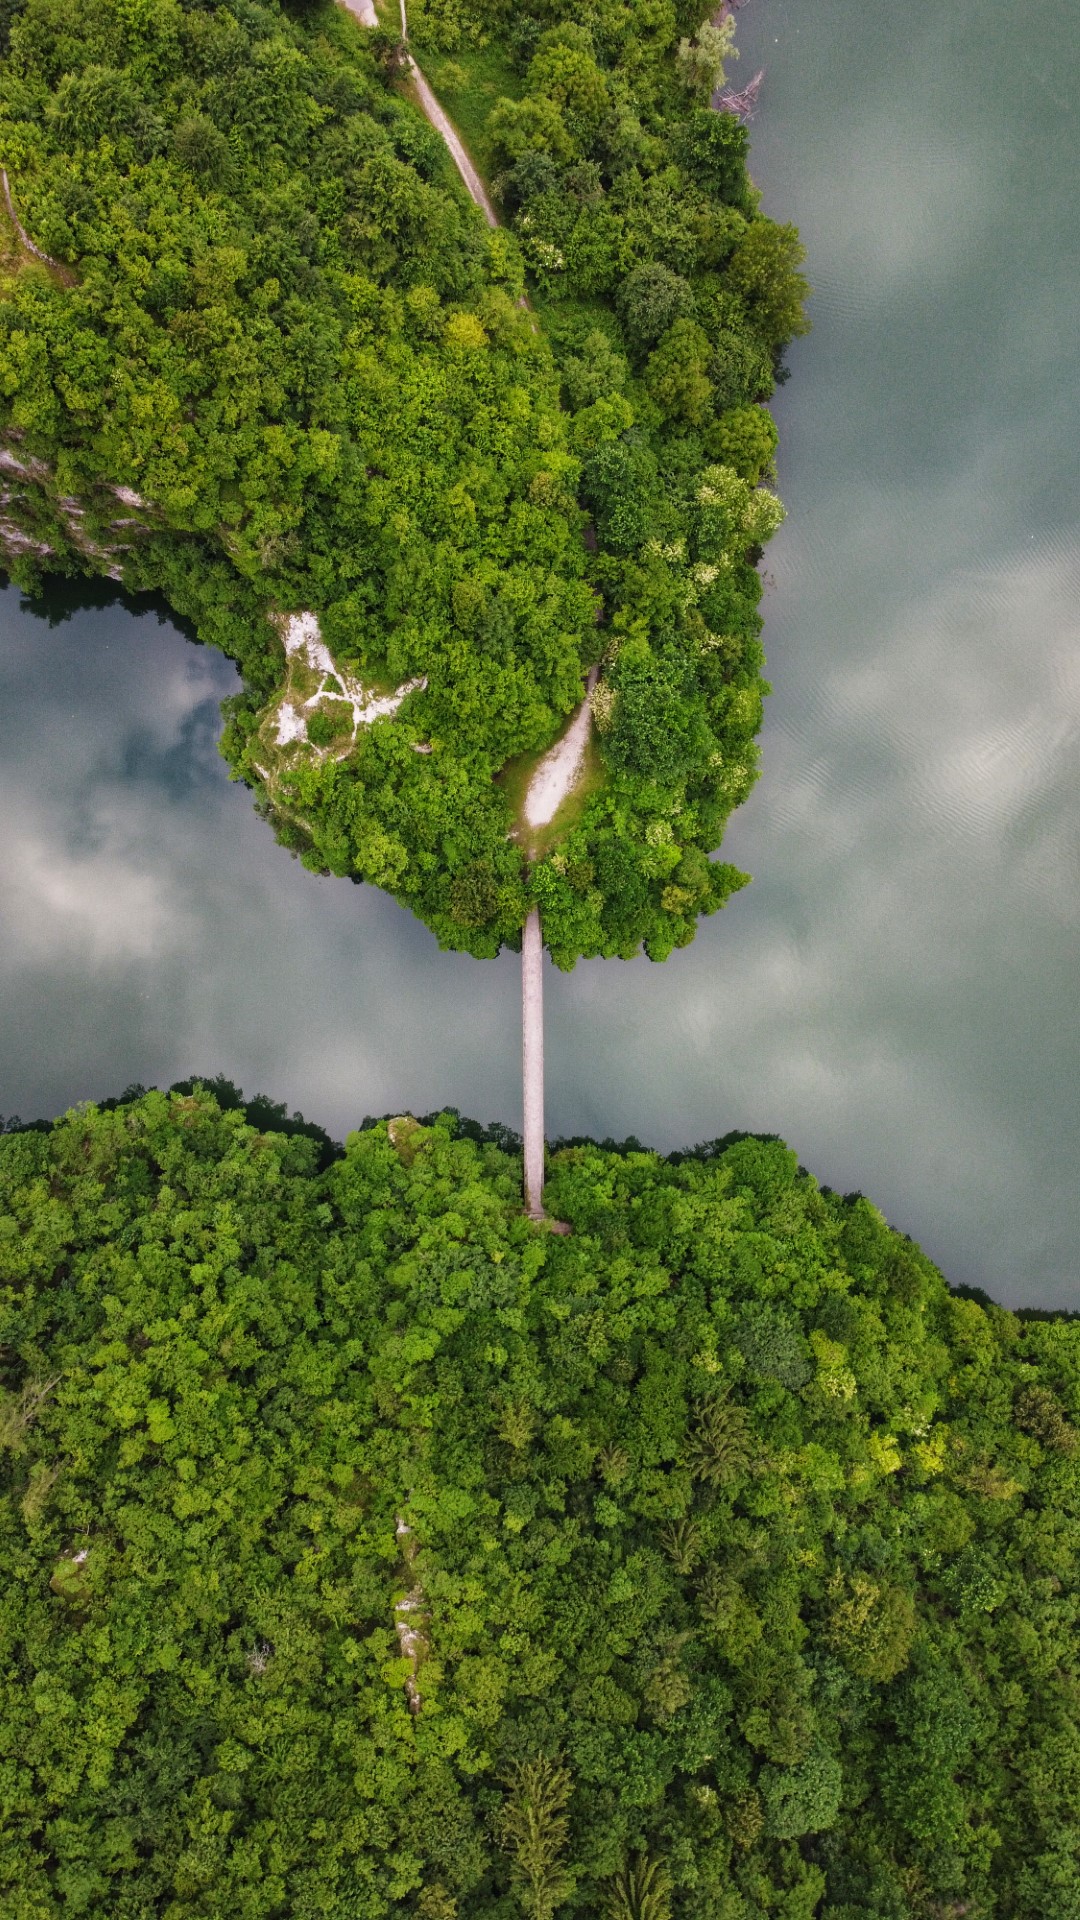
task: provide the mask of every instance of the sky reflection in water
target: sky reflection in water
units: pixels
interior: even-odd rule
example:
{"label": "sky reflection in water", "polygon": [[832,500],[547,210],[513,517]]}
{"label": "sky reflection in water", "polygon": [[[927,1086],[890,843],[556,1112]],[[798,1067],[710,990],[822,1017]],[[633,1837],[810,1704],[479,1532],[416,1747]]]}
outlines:
{"label": "sky reflection in water", "polygon": [[[1074,350],[1080,266],[1061,238],[1070,231],[1080,14],[1053,0],[1029,8],[1020,52],[1005,0],[877,20],[855,0],[823,0],[810,17],[792,0],[758,0],[741,15],[742,71],[769,64],[753,159],[769,211],[799,221],[811,255],[815,332],[792,353],[794,377],[780,395],[781,487],[792,517],[770,550],[766,634],[772,679],[760,783],[724,848],[756,881],[664,967],[593,962],[548,982],[549,1132],[626,1135],[666,1148],[745,1127],[782,1132],[822,1182],[867,1192],[945,1268],[1007,1301],[1078,1306],[1076,981],[1080,875],[1076,766],[1080,698],[1080,395]],[[0,1110],[53,1113],[74,1100],[206,1069],[286,1100],[340,1133],[368,1113],[452,1104],[481,1119],[520,1120],[517,963],[440,955],[428,933],[380,894],[309,876],[275,844],[218,759],[216,703],[235,684],[232,669],[140,610],[86,608],[51,630],[10,592],[0,601]]]}

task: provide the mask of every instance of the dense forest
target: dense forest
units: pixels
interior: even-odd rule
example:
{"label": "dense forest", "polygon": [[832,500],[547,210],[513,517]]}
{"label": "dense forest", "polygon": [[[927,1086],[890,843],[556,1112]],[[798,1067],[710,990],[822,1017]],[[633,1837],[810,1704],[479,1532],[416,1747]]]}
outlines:
{"label": "dense forest", "polygon": [[1078,1920],[1080,1764],[1076,1559],[1080,1533],[1080,1330],[952,1294],[928,1260],[863,1198],[822,1191],[777,1140],[729,1139],[671,1159],[580,1144],[553,1153],[547,1201],[569,1234],[524,1219],[514,1144],[444,1118],[367,1125],[337,1153],[268,1101],[244,1107],[226,1086],[228,1111],[204,1088],[136,1095],[0,1138],[3,1434],[0,1909],[13,1920],[58,1916],[478,1920],[582,1915],[590,1920]]}
{"label": "dense forest", "polygon": [[[804,327],[798,236],[762,216],[746,167],[746,128],[709,104],[730,52],[730,28],[703,24],[686,0],[493,7],[484,0],[429,0],[415,18],[422,54],[487,173],[506,226],[490,232],[414,102],[392,34],[367,34],[340,6],[253,0],[5,0],[0,9],[0,157],[12,199],[0,212],[0,549],[28,588],[46,568],[111,574],[132,590],[155,589],[241,667],[244,691],[229,702],[223,749],[285,842],[313,869],[382,885],[424,919],[443,943],[485,956],[514,941],[534,900],[560,965],[587,954],[666,956],[746,878],[711,855],[754,778],[762,696],[758,557],[783,512],[769,485],[776,433],[766,408],[786,343]],[[600,664],[595,738],[582,785],[539,848],[514,835],[523,779],[580,699],[587,668]]]}

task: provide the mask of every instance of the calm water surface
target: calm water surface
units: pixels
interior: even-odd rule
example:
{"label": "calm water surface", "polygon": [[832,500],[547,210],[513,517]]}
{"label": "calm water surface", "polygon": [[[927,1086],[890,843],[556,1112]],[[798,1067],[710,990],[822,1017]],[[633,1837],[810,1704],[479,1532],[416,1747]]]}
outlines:
{"label": "calm water surface", "polygon": [[[791,519],[770,550],[766,632],[772,680],[761,783],[729,833],[726,851],[756,882],[666,965],[594,963],[548,981],[549,1131],[639,1136],[663,1149],[742,1127],[781,1132],[824,1183],[867,1192],[956,1279],[981,1284],[1003,1301],[1079,1305],[1078,1111],[1080,400],[1076,340],[1080,293],[1074,186],[1080,137],[1080,10],[1065,0],[1032,0],[1020,23],[1007,0],[915,11],[845,0],[753,0],[741,16],[742,78],[767,64],[753,163],[769,212],[799,222],[812,259],[814,333],[792,353],[793,379],[780,395],[781,482]],[[54,626],[9,590],[0,606],[0,1111],[51,1114],[78,1099],[207,1070],[275,1095],[341,1133],[367,1113],[453,1104],[479,1118],[520,1122],[517,963],[440,955],[428,933],[378,893],[309,876],[278,847],[216,755],[217,701],[236,684],[232,668],[141,608],[85,606]]]}

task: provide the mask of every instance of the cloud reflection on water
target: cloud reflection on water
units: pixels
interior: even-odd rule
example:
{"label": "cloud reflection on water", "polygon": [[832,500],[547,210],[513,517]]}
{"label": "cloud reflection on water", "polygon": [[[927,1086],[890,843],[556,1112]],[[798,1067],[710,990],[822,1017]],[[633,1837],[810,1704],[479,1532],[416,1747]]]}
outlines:
{"label": "cloud reflection on water", "polygon": [[[772,680],[760,785],[733,823],[725,852],[756,880],[662,968],[595,962],[549,980],[549,1126],[552,1133],[634,1134],[664,1149],[744,1126],[783,1133],[823,1182],[866,1191],[947,1270],[1008,1300],[1078,1305],[1077,920],[1080,915],[1077,736],[1080,707],[1080,395],[1074,363],[1080,256],[1062,242],[1073,227],[1074,126],[1046,89],[1080,55],[1080,13],[1065,0],[1045,0],[1025,17],[1020,59],[1008,0],[920,14],[847,0],[762,0],[739,15],[744,68],[769,67],[752,159],[770,210],[800,222],[811,253],[815,332],[792,353],[795,378],[781,392],[781,485],[791,516],[771,551],[766,633]],[[7,597],[0,607],[0,876],[6,908],[0,934],[0,1108],[52,1112],[73,1099],[203,1068],[288,1100],[340,1133],[366,1113],[440,1106],[518,1123],[518,965],[439,954],[430,935],[381,895],[310,877],[275,845],[242,790],[228,786],[204,717],[234,680],[225,664],[111,608],[49,633]]]}

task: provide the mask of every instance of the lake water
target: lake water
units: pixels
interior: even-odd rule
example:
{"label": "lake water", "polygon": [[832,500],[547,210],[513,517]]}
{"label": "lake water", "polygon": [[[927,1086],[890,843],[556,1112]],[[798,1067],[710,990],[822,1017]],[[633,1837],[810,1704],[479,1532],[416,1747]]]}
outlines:
{"label": "lake water", "polygon": [[[1080,606],[1080,268],[1074,188],[1080,132],[1080,11],[1068,0],[1032,0],[1020,21],[1006,0],[916,10],[835,0],[752,0],[740,17],[740,82],[767,64],[752,161],[769,212],[798,221],[810,252],[814,332],[791,353],[792,379],[779,396],[782,489],[791,517],[768,554],[767,640],[772,680],[761,783],[731,828],[724,851],[756,881],[666,965],[595,963],[547,979],[548,1132],[638,1136],[664,1150],[741,1127],[782,1133],[823,1183],[866,1192],[945,1269],[1011,1303],[1078,1306],[1078,1033]],[[520,1124],[518,964],[439,954],[429,933],[376,892],[309,876],[278,847],[216,755],[217,701],[236,683],[232,668],[141,608],[86,604],[52,627],[11,589],[0,602],[0,1109],[28,1117],[141,1082],[215,1071],[286,1101],[341,1134],[366,1114],[453,1104],[474,1117]],[[72,602],[49,595],[54,619]]]}

